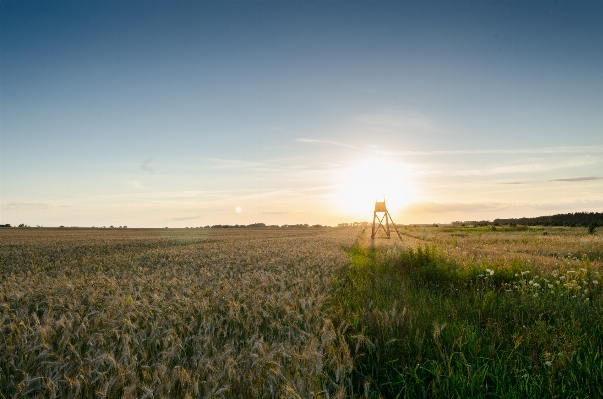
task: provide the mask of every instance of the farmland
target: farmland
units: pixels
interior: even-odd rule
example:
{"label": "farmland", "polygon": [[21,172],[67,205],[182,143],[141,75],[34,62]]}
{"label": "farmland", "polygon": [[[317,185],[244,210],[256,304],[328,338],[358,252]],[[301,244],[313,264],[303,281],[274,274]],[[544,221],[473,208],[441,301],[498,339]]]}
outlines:
{"label": "farmland", "polygon": [[588,235],[585,228],[555,227],[402,227],[402,240],[370,240],[370,232],[355,228],[256,229],[0,229],[0,391],[3,397],[257,397],[582,397],[603,396],[603,303],[600,274],[603,263],[603,235]]}
{"label": "farmland", "polygon": [[249,397],[290,395],[306,397],[326,389],[337,393],[352,365],[340,334],[330,322],[323,308],[335,273],[350,261],[344,249],[354,245],[359,230],[293,229],[288,231],[219,229],[181,230],[133,230],[10,229],[1,231],[0,246],[0,390],[4,397]]}

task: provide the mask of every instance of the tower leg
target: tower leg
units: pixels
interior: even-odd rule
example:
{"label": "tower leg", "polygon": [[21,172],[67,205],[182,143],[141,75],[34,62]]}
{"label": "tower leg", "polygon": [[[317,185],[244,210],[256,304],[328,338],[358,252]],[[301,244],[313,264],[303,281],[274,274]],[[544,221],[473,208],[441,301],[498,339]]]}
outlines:
{"label": "tower leg", "polygon": [[376,212],[375,210],[374,215],[372,227],[372,231],[371,238],[374,238],[376,233],[375,224],[375,220],[377,217]]}
{"label": "tower leg", "polygon": [[386,210],[385,214],[386,222],[386,228],[387,238],[390,239],[390,231],[389,222],[388,213]]}

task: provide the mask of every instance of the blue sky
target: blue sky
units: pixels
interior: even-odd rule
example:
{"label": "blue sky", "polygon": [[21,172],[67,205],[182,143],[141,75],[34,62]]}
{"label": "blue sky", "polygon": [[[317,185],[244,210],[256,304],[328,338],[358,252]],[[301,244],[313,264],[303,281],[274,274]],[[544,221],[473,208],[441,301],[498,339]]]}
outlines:
{"label": "blue sky", "polygon": [[288,223],[335,223],[371,219],[373,199],[385,195],[397,223],[429,223],[580,211],[603,211],[603,6],[598,2],[150,2],[33,2],[1,2],[0,149],[0,223],[54,225],[200,226],[209,224]]}

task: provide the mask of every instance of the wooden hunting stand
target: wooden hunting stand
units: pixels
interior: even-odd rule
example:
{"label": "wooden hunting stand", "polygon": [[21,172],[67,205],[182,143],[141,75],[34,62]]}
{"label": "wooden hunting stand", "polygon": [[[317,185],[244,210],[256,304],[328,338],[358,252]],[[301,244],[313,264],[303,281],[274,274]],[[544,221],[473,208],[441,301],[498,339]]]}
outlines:
{"label": "wooden hunting stand", "polygon": [[[386,233],[387,239],[390,239],[390,225],[389,221],[391,220],[391,224],[399,237],[402,241],[402,238],[391,216],[387,210],[385,200],[382,202],[376,202],[375,205],[374,215],[372,229],[371,239],[374,239],[379,228],[382,228],[385,233]],[[383,213],[383,216],[379,217],[376,213]],[[378,221],[380,225],[376,226],[376,221]],[[383,225],[383,221],[385,221],[385,226]]]}

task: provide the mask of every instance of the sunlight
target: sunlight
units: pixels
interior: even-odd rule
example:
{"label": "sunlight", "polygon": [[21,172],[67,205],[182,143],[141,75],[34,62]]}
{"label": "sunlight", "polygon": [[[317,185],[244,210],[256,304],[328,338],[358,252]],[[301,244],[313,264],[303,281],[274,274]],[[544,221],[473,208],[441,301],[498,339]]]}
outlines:
{"label": "sunlight", "polygon": [[390,160],[368,160],[351,167],[341,170],[338,179],[338,192],[336,196],[336,201],[340,212],[368,220],[372,215],[375,201],[381,201],[385,198],[390,213],[396,213],[414,200],[415,193],[411,175],[406,164]]}

